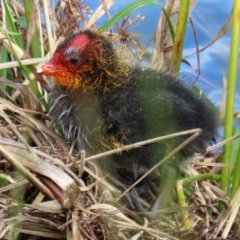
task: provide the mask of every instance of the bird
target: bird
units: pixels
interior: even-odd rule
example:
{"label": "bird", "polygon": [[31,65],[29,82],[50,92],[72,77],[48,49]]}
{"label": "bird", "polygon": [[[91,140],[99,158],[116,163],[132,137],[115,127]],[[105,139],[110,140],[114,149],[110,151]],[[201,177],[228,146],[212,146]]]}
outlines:
{"label": "bird", "polygon": [[[85,149],[87,156],[118,148],[142,141],[179,132],[198,128],[202,129],[202,133],[182,149],[165,164],[151,173],[142,180],[124,197],[124,201],[129,209],[138,212],[156,209],[164,207],[170,201],[166,195],[170,193],[179,174],[180,165],[187,159],[191,158],[197,153],[204,154],[207,147],[215,137],[218,125],[218,118],[215,110],[207,100],[196,93],[186,84],[176,76],[168,72],[139,66],[130,66],[121,59],[110,38],[90,29],[74,32],[62,41],[57,47],[50,61],[38,69],[38,73],[54,79],[54,84],[49,94],[50,108],[49,114],[52,121],[57,123],[62,129],[67,140],[75,143],[77,151]],[[175,148],[186,140],[189,136],[185,135],[132,149],[111,155],[99,163],[100,167],[117,179],[123,186],[128,187],[132,185]],[[145,197],[151,204],[146,208],[140,200],[140,197]]]}

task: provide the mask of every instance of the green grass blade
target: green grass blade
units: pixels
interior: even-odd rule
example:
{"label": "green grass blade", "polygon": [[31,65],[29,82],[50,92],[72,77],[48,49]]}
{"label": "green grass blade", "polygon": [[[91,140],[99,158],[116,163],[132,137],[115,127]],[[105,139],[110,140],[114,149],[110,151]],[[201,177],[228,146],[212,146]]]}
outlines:
{"label": "green grass blade", "polygon": [[10,32],[17,33],[12,35],[14,40],[15,40],[15,42],[19,47],[23,49],[23,45],[22,41],[18,32],[18,30],[15,25],[15,21],[11,13],[7,3],[6,0],[3,0],[3,2],[5,10],[6,18],[9,28],[10,28]]}
{"label": "green grass blade", "polygon": [[[235,98],[236,84],[238,68],[239,36],[239,31],[240,25],[239,18],[240,0],[234,0],[232,23],[231,43],[230,50],[229,68],[228,77],[227,89],[226,104],[226,109],[224,123],[224,139],[230,138],[233,134],[233,130],[234,106]],[[221,176],[221,189],[226,192],[227,192],[229,185],[229,168],[225,167],[226,168],[222,168]],[[224,164],[229,164],[231,155],[231,143],[226,143],[224,147],[222,162]]]}
{"label": "green grass blade", "polygon": [[[4,47],[1,52],[1,63],[4,63],[9,62],[9,56],[8,52]],[[10,70],[6,69],[1,69],[0,72],[0,76],[6,79],[8,78],[8,71]],[[11,94],[12,90],[12,88],[8,86],[4,86],[6,85],[3,86],[7,93],[10,94]]]}
{"label": "green grass blade", "polygon": [[23,27],[27,28],[27,22],[26,17],[22,16],[20,18],[19,16],[16,20],[16,23],[18,23],[22,25]]}
{"label": "green grass blade", "polygon": [[157,2],[159,1],[153,0],[139,0],[129,5],[125,8],[119,12],[114,16],[106,23],[101,27],[97,30],[101,33],[107,30],[108,29],[115,23],[122,18],[123,18],[128,15],[135,10],[141,7],[146,6],[154,5],[157,6],[162,7],[162,5]]}
{"label": "green grass blade", "polygon": [[177,21],[175,35],[173,49],[171,63],[171,68],[173,73],[179,73],[181,65],[182,55],[185,39],[187,24],[189,14],[190,4],[190,0],[181,0],[180,3],[179,13]]}
{"label": "green grass blade", "polygon": [[[30,44],[31,52],[32,56],[36,58],[41,57],[41,50],[39,42],[39,33],[36,27],[36,22],[34,28],[35,26],[34,32],[32,36],[31,45]],[[27,26],[30,27],[32,19],[32,16],[34,16],[34,9],[33,2],[28,0],[24,0],[25,15],[27,23]],[[33,27],[32,25],[31,27]]]}
{"label": "green grass blade", "polygon": [[[9,40],[10,46],[11,46],[14,57],[18,62],[21,69],[24,75],[28,80],[29,82],[29,86],[32,91],[37,97],[41,102],[47,111],[48,109],[49,111],[49,105],[42,96],[42,95],[38,89],[37,82],[31,79],[30,76],[31,72],[28,67],[22,64],[21,61],[15,52],[14,48],[12,46],[10,39]],[[7,33],[8,39],[9,37]]]}
{"label": "green grass blade", "polygon": [[174,43],[175,35],[174,28],[172,24],[171,20],[168,14],[164,8],[162,7],[161,7],[164,14],[166,18],[168,25],[172,40]]}
{"label": "green grass blade", "polygon": [[[231,199],[235,196],[235,194],[237,191],[240,185],[240,138],[235,140],[234,140],[231,145],[231,163],[232,163],[236,166],[235,167],[233,170],[233,175],[232,173],[233,179],[231,193],[230,195]],[[240,134],[240,128],[238,128],[235,132],[234,136]],[[232,161],[233,159],[234,161],[233,163]]]}

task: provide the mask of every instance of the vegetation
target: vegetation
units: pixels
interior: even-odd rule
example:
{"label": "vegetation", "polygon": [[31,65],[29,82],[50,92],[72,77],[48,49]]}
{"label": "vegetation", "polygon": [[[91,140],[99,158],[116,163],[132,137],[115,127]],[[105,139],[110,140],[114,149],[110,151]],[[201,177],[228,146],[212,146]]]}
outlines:
{"label": "vegetation", "polygon": [[[90,27],[111,37],[123,58],[130,63],[137,62],[150,65],[154,68],[172,71],[173,75],[179,73],[186,30],[190,13],[195,1],[186,0],[176,1],[166,1],[163,7],[157,0],[138,0],[111,17],[109,11],[113,1],[104,0],[93,14],[83,0],[35,1],[1,0],[0,31],[1,42],[0,49],[0,85],[1,89],[0,108],[0,239],[30,239],[32,235],[37,239],[45,238],[52,239],[239,239],[240,233],[239,197],[240,165],[240,127],[233,124],[234,118],[239,118],[239,113],[233,113],[234,106],[237,72],[239,41],[239,18],[240,4],[238,0],[233,0],[233,10],[231,18],[220,31],[215,40],[222,36],[232,24],[231,46],[225,105],[220,111],[224,113],[224,140],[209,148],[205,156],[197,156],[191,163],[184,167],[184,175],[176,182],[175,197],[172,201],[172,208],[161,210],[158,220],[151,221],[129,212],[118,200],[121,193],[115,186],[109,183],[94,161],[106,155],[120,150],[118,149],[87,158],[84,151],[77,153],[65,143],[63,137],[51,123],[47,115],[49,105],[47,97],[51,84],[51,79],[45,79],[36,72],[37,68],[49,60],[58,42],[74,30]],[[129,27],[136,23],[140,24],[143,17],[139,15],[132,20],[129,14],[138,8],[146,8],[151,5],[161,8],[162,12],[155,32],[152,51],[143,46],[138,36],[130,32]],[[110,18],[101,28],[97,28],[96,21],[104,15]],[[212,150],[223,145],[223,154]],[[196,45],[197,56],[201,50]],[[136,147],[146,143],[138,143]]]}

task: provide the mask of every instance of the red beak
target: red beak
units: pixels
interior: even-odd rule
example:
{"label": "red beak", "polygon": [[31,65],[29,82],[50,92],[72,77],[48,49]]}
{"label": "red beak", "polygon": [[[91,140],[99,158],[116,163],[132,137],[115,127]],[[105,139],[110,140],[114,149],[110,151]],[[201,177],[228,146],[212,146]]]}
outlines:
{"label": "red beak", "polygon": [[57,70],[54,65],[53,65],[50,63],[47,64],[41,67],[37,70],[37,73],[42,74],[46,76],[52,76],[55,72],[56,74]]}

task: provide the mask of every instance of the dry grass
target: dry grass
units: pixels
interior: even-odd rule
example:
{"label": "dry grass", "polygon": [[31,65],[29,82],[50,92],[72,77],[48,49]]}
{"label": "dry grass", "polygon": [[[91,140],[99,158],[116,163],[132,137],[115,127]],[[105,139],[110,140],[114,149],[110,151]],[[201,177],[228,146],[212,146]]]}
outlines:
{"label": "dry grass", "polygon": [[[112,1],[105,1],[92,16],[90,9],[81,1],[59,1],[55,7],[53,1],[43,1],[35,6],[35,21],[27,30],[19,25],[20,35],[25,45],[24,51],[16,45],[12,36],[8,38],[6,32],[8,25],[2,12],[2,27],[0,34],[4,48],[8,49],[10,58],[8,62],[0,64],[0,69],[9,69],[7,78],[0,78],[1,83],[0,114],[0,184],[0,239],[173,239],[240,239],[239,222],[239,191],[231,202],[224,192],[219,189],[219,178],[221,153],[213,153],[209,151],[205,156],[197,156],[191,163],[184,167],[186,175],[176,183],[176,197],[172,202],[172,208],[161,210],[158,220],[151,221],[127,210],[119,199],[121,192],[113,185],[106,181],[106,176],[97,166],[95,161],[103,155],[85,158],[85,152],[75,153],[73,149],[67,145],[51,123],[40,102],[29,88],[29,81],[23,73],[18,61],[14,61],[12,56],[16,54],[25,66],[30,65],[30,80],[38,81],[44,90],[43,96],[46,100],[46,93],[50,87],[49,83],[36,74],[36,68],[45,63],[53,52],[60,38],[79,28],[88,27],[96,28],[93,23],[104,14],[108,14]],[[117,25],[117,33],[112,35],[122,54],[130,52],[127,58],[131,63],[132,57],[151,61],[156,67],[166,67],[155,60],[161,56],[165,63],[168,62],[171,45],[169,41],[162,44],[165,48],[161,49],[155,48],[155,54],[153,59],[149,59],[149,54],[139,42],[137,37],[128,31],[129,20],[127,18]],[[35,28],[39,29],[39,40],[41,48],[41,57],[33,59],[29,53],[30,42]],[[166,23],[161,16],[155,40],[158,47],[168,34]],[[16,18],[24,15],[24,9],[18,1],[8,1],[12,15]],[[226,213],[222,216],[218,207],[219,202],[223,203],[227,209]],[[12,91],[8,93],[6,86],[13,87]],[[143,16],[138,16],[133,22],[139,21]],[[169,9],[171,17],[176,12]],[[125,47],[133,51],[124,51]]]}

